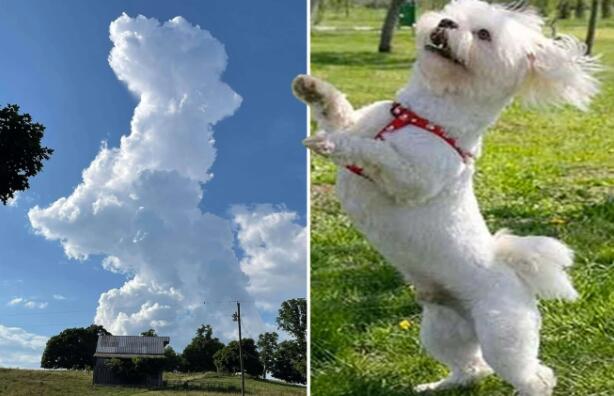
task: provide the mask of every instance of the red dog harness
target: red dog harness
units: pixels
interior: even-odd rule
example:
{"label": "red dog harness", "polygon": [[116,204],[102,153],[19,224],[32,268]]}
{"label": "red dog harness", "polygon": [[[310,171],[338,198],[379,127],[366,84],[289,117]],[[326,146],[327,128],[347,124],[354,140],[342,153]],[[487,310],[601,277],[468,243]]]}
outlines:
{"label": "red dog harness", "polygon": [[[385,135],[395,132],[408,125],[416,126],[441,138],[457,152],[464,162],[466,162],[474,157],[473,154],[461,148],[457,143],[456,139],[448,135],[442,127],[431,123],[428,120],[421,117],[407,108],[403,107],[400,103],[394,102],[390,111],[394,119],[381,130],[377,134],[373,139],[385,141]],[[369,178],[363,172],[362,167],[352,164],[345,167],[350,171],[362,177]]]}

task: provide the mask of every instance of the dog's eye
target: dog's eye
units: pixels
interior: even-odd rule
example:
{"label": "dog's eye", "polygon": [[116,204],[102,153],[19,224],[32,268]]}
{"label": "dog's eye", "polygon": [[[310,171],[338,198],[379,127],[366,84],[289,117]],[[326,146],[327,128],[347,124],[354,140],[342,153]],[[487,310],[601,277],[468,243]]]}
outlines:
{"label": "dog's eye", "polygon": [[479,31],[478,29],[477,35],[480,40],[487,41],[491,41],[491,36],[489,31],[485,29],[480,29]]}

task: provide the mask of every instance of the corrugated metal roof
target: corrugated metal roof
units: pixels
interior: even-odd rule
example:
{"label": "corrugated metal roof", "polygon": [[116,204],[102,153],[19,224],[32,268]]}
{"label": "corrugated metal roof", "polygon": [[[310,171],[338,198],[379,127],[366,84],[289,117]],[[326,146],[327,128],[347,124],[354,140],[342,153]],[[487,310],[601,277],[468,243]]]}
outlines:
{"label": "corrugated metal roof", "polygon": [[96,350],[95,357],[131,357],[135,356],[152,357],[164,355],[164,348],[170,341],[170,337],[123,336],[99,335]]}

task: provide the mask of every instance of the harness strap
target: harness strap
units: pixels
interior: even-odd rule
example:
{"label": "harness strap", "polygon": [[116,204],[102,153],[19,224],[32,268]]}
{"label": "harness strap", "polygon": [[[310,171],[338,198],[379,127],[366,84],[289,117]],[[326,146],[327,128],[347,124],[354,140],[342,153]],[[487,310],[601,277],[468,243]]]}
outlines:
{"label": "harness strap", "polygon": [[[377,133],[374,139],[379,140],[385,140],[385,135],[393,133],[408,125],[413,125],[437,136],[442,139],[452,148],[457,152],[464,162],[468,162],[469,160],[475,158],[473,154],[461,148],[454,137],[449,136],[443,127],[433,124],[397,102],[394,102],[390,110],[393,116],[393,120]],[[363,177],[368,178],[364,173],[363,168],[353,164],[345,166],[349,171]]]}

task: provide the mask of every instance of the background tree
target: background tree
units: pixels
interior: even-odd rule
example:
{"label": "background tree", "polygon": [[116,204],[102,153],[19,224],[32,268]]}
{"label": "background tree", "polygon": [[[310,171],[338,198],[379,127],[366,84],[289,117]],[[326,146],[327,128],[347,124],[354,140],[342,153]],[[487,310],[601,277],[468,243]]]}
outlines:
{"label": "background tree", "polygon": [[381,31],[379,47],[378,48],[379,52],[391,52],[391,44],[394,33],[399,15],[401,7],[405,0],[390,0],[390,3],[388,9]]}
{"label": "background tree", "polygon": [[275,352],[270,371],[274,377],[290,382],[306,383],[306,344],[307,308],[305,299],[292,299],[283,302],[281,307],[278,312],[277,323],[279,328],[294,336],[294,340],[285,341],[279,344]]}
{"label": "background tree", "polygon": [[90,369],[92,369],[94,360],[93,356],[95,352],[98,338],[99,335],[111,335],[103,326],[92,325],[85,328],[73,328],[65,329],[59,334],[50,338],[47,343],[41,359],[41,368]]}
{"label": "background tree", "polygon": [[199,371],[213,371],[216,369],[213,358],[214,354],[223,348],[224,344],[212,336],[212,329],[210,325],[202,325],[196,330],[196,335],[192,340],[185,348],[182,354],[182,371],[188,371],[192,372]]}
{"label": "background tree", "polygon": [[[239,345],[238,341],[231,341],[227,346],[217,352],[214,356],[215,364],[219,371],[231,373],[240,372]],[[241,347],[242,345],[243,366],[246,373],[255,376],[259,376],[263,370],[263,365],[260,360],[260,357],[253,339],[247,338],[242,340]]]}
{"label": "background tree", "polygon": [[164,351],[165,360],[164,369],[166,371],[173,372],[179,370],[181,361],[180,357],[170,345],[167,345]]}
{"label": "background tree", "polygon": [[599,0],[592,0],[591,6],[591,10],[589,19],[589,23],[587,32],[586,43],[587,48],[586,52],[590,55],[591,54],[594,42],[598,10]]}
{"label": "background tree", "polygon": [[310,21],[312,25],[319,23],[322,12],[321,8],[320,8],[323,2],[320,0],[311,0],[310,5]]}
{"label": "background tree", "polygon": [[16,191],[24,191],[30,187],[28,179],[35,175],[43,169],[43,160],[48,160],[54,150],[41,146],[41,142],[45,128],[42,124],[32,122],[31,116],[27,113],[19,114],[19,105],[12,104],[0,109],[0,200],[6,205],[9,199],[12,199]]}
{"label": "background tree", "polygon": [[263,366],[262,374],[263,378],[266,378],[266,374],[270,369],[273,363],[275,357],[275,353],[277,349],[278,334],[274,332],[267,332],[259,335],[257,345],[261,362]]}
{"label": "background tree", "polygon": [[306,383],[306,367],[305,350],[301,348],[298,342],[294,341],[284,341],[278,345],[274,357],[270,370],[274,377],[292,383]]}
{"label": "background tree", "polygon": [[282,329],[292,335],[301,346],[306,348],[306,337],[307,315],[306,299],[291,299],[283,302],[281,307],[278,312],[277,323],[280,329]]}
{"label": "background tree", "polygon": [[571,13],[571,7],[570,0],[562,0],[559,2],[558,9],[558,19],[567,19],[570,17]]}
{"label": "background tree", "polygon": [[158,335],[154,329],[149,329],[149,330],[141,332],[140,336],[145,336],[154,337]]}
{"label": "background tree", "polygon": [[575,17],[579,19],[583,19],[585,14],[586,6],[585,0],[576,0],[575,9]]}
{"label": "background tree", "polygon": [[537,0],[535,4],[539,11],[542,16],[547,17],[550,13],[551,9],[551,5],[550,0]]}
{"label": "background tree", "polygon": [[611,17],[612,7],[612,5],[611,0],[602,0],[602,4],[601,2],[602,8],[602,15],[601,13],[602,18],[606,19]]}

